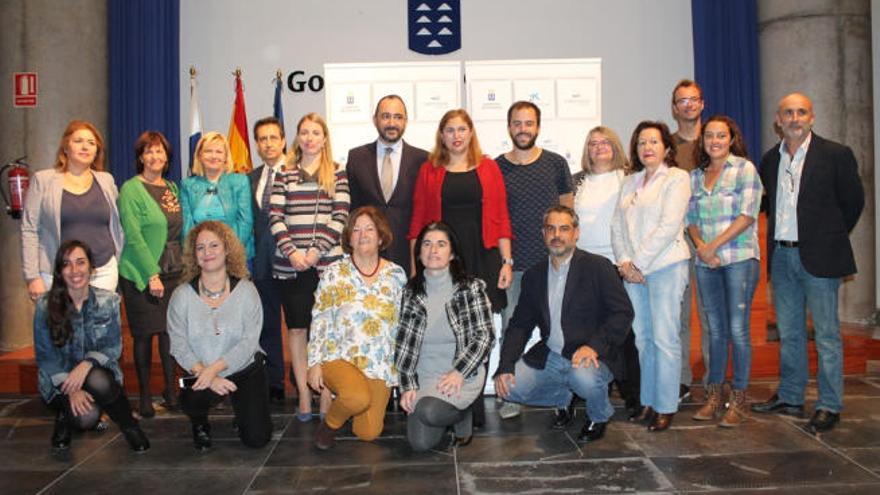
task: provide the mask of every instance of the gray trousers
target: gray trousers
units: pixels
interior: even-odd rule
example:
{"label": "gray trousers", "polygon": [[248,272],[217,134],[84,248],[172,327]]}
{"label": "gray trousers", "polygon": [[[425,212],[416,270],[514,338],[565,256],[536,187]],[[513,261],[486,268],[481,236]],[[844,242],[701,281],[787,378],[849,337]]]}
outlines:
{"label": "gray trousers", "polygon": [[407,417],[407,438],[413,450],[417,452],[425,451],[436,447],[443,439],[448,427],[453,426],[456,437],[463,438],[471,436],[472,432],[472,415],[470,407],[464,410],[458,409],[450,403],[434,397],[423,397],[417,402],[414,412]]}

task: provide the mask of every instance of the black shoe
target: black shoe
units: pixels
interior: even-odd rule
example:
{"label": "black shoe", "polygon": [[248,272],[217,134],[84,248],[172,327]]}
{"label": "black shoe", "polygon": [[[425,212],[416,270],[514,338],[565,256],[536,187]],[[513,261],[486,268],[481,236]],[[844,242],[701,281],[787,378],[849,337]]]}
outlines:
{"label": "black shoe", "polygon": [[823,409],[817,409],[809,421],[805,426],[805,430],[813,434],[829,431],[840,421],[840,414],[831,412]]}
{"label": "black shoe", "polygon": [[179,407],[179,402],[178,397],[176,392],[169,390],[165,390],[162,395],[163,397],[163,407],[168,411],[176,411]]}
{"label": "black shoe", "polygon": [[149,441],[144,433],[138,425],[134,425],[134,426],[122,429],[122,432],[126,440],[133,451],[140,453],[147,451],[150,447]]}
{"label": "black shoe", "polygon": [[472,441],[474,435],[470,435],[466,437],[458,437],[453,434],[454,438],[453,445],[455,447],[465,447],[469,445]]}
{"label": "black shoe", "polygon": [[269,396],[271,404],[283,405],[285,401],[285,391],[283,387],[270,387],[269,392]]}
{"label": "black shoe", "polygon": [[203,452],[211,448],[212,442],[210,432],[210,425],[205,423],[206,424],[193,424],[193,440],[195,449],[200,452]]}
{"label": "black shoe", "polygon": [[565,429],[573,420],[575,416],[575,410],[572,403],[568,407],[554,410],[554,420],[551,426],[552,429],[559,429],[557,430]]}
{"label": "black shoe", "polygon": [[57,412],[54,424],[54,428],[51,440],[52,448],[58,450],[65,450],[69,449],[71,441],[71,428],[66,410],[61,409]]}
{"label": "black shoe", "polygon": [[678,401],[680,405],[683,402],[687,399],[691,397],[691,392],[689,386],[684,384],[680,384],[679,390],[679,394]]}
{"label": "black shoe", "polygon": [[485,427],[485,413],[473,413],[472,424],[473,428],[480,429]]}
{"label": "black shoe", "polygon": [[803,405],[797,405],[781,402],[777,394],[773,394],[766,402],[754,403],[750,407],[753,412],[766,414],[773,413],[797,417],[801,419],[804,415],[804,409]]}
{"label": "black shoe", "polygon": [[577,443],[586,443],[598,441],[603,438],[607,424],[607,422],[595,423],[597,422],[588,421],[584,426],[577,438]]}
{"label": "black shoe", "polygon": [[652,422],[656,413],[651,406],[642,406],[641,408],[637,409],[630,415],[628,419],[630,422],[647,423]]}
{"label": "black shoe", "polygon": [[153,418],[155,415],[155,410],[153,406],[151,397],[147,396],[148,397],[141,397],[138,408],[138,411],[141,418]]}

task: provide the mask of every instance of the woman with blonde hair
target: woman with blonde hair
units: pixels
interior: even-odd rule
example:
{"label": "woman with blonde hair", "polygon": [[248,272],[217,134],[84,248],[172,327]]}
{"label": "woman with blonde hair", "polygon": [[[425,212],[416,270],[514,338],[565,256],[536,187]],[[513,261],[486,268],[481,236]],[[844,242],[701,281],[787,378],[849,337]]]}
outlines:
{"label": "woman with blonde hair", "polygon": [[629,171],[630,165],[618,135],[612,130],[604,126],[597,126],[590,130],[585,141],[581,162],[582,170],[572,176],[572,181],[575,187],[574,208],[580,219],[580,223],[584,226],[577,244],[580,249],[604,256],[614,263],[615,259],[611,243],[611,221],[624,178]]}
{"label": "woman with blonde hair", "polygon": [[25,202],[21,226],[22,269],[30,298],[35,301],[52,285],[54,256],[63,241],[76,238],[88,239],[94,256],[95,268],[90,284],[111,291],[116,291],[118,279],[118,261],[124,242],[124,238],[117,205],[118,190],[111,174],[104,172],[105,148],[102,136],[93,123],[74,119],[66,127],[57,150],[55,166],[51,169],[41,170],[33,175]]}
{"label": "woman with blonde hair", "polygon": [[171,353],[187,374],[180,396],[181,409],[191,420],[194,445],[198,451],[208,450],[212,444],[208,414],[210,408],[229,394],[233,407],[237,431],[242,443],[250,447],[261,447],[270,441],[272,426],[269,410],[268,379],[264,354],[259,345],[262,322],[262,309],[256,288],[248,278],[244,249],[231,229],[220,221],[205,221],[194,227],[185,240],[183,262],[184,269],[183,282],[173,293],[168,310],[168,330],[171,342]]}
{"label": "woman with blonde hair", "polygon": [[222,134],[212,131],[204,134],[197,143],[192,169],[193,175],[183,180],[181,185],[180,198],[184,222],[182,234],[183,238],[197,224],[207,220],[220,220],[231,228],[245,248],[248,259],[254,257],[253,232],[253,221],[250,186],[247,176],[233,172],[234,163],[227,139]]}
{"label": "woman with blonde hair", "polygon": [[[609,128],[601,125],[595,127],[588,132],[584,145],[581,163],[582,170],[571,177],[574,188],[574,210],[578,214],[582,228],[577,244],[579,249],[603,256],[616,264],[616,260],[611,241],[611,223],[623,183],[631,168],[623,146],[617,133]],[[622,351],[624,358],[624,376],[614,377],[629,413],[637,412],[639,405],[639,387],[640,373],[638,361],[638,354],[635,344],[634,333],[630,332],[625,341]]]}
{"label": "woman with blonde hair", "polygon": [[[343,256],[340,237],[348,219],[350,202],[348,182],[345,170],[333,161],[328,128],[323,118],[313,112],[300,118],[291,153],[283,170],[276,175],[270,200],[270,230],[278,246],[273,263],[273,270],[281,296],[293,365],[293,376],[299,395],[298,420],[305,422],[311,420],[311,396],[307,380],[307,331],[310,326],[315,293],[320,275],[330,264]],[[329,394],[325,394],[321,407],[323,413],[329,406]]]}

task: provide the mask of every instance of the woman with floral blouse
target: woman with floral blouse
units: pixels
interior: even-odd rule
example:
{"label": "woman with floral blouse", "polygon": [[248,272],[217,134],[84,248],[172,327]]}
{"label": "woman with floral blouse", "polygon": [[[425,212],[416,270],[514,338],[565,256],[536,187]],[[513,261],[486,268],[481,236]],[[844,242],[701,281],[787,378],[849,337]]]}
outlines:
{"label": "woman with floral blouse", "polygon": [[403,268],[379,256],[379,252],[392,242],[392,234],[388,222],[378,208],[367,206],[353,211],[342,234],[341,244],[347,255],[327,267],[322,274],[315,296],[308,353],[308,383],[314,390],[321,391],[326,387],[336,396],[316,433],[316,446],[323,451],[334,446],[336,431],[351,418],[353,432],[360,440],[371,441],[381,434],[384,424],[384,416],[391,388],[397,384],[397,374],[393,365],[395,333],[397,329],[398,309],[402,290],[407,280]]}

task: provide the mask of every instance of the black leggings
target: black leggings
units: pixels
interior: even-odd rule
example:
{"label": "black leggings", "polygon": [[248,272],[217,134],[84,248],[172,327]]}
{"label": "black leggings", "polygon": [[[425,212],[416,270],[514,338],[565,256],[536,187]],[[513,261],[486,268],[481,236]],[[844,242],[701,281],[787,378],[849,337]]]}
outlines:
{"label": "black leggings", "polygon": [[470,407],[464,410],[459,409],[444,400],[432,397],[423,397],[417,402],[414,412],[407,417],[407,438],[413,450],[419,452],[428,450],[435,447],[441,442],[448,427],[454,425],[455,435],[460,438],[469,437],[472,433],[472,413]]}
{"label": "black leggings", "polygon": [[135,364],[139,385],[141,400],[147,400],[151,395],[150,384],[152,357],[152,341],[153,335],[158,335],[158,348],[163,371],[166,393],[170,393],[176,390],[175,383],[175,363],[170,354],[170,339],[167,331],[155,334],[136,335],[133,339],[133,347]]}
{"label": "black leggings", "polygon": [[106,411],[113,421],[117,423],[122,429],[132,427],[137,424],[131,413],[130,406],[120,383],[116,381],[112,371],[101,366],[94,366],[89,372],[83,384],[82,389],[89,393],[95,401],[95,405],[90,412],[82,416],[74,416],[70,405],[69,396],[60,393],[49,405],[56,410],[63,408],[67,415],[68,421],[72,427],[85,430],[93,428],[100,418],[102,408]]}
{"label": "black leggings", "polygon": [[[259,353],[251,365],[226,377],[236,385],[237,390],[230,394],[240,439],[245,446],[258,448],[269,442],[273,428],[269,408],[268,377],[264,357]],[[189,417],[193,425],[208,425],[208,412],[211,406],[222,401],[224,397],[208,389],[196,391],[188,387],[181,390],[180,401],[183,412]]]}

